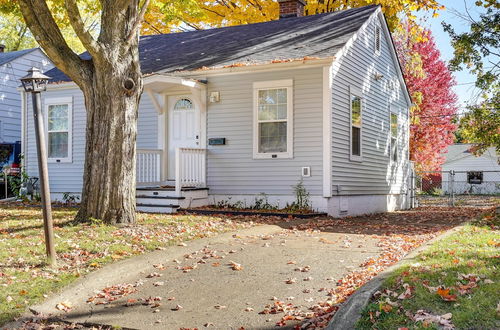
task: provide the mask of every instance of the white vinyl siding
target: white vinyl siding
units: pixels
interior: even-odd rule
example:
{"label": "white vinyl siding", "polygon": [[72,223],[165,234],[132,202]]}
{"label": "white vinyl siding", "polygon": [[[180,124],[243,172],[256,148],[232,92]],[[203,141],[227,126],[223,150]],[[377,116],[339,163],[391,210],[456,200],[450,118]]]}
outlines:
{"label": "white vinyl siding", "polygon": [[[43,71],[47,71],[53,67],[53,66],[40,49],[36,49],[0,66],[0,120],[2,123],[2,141],[11,143],[21,140],[21,94],[18,90],[21,84],[19,79],[27,74],[27,70],[35,64]],[[28,119],[33,121],[33,115],[31,110]]]}
{"label": "white vinyl siding", "polygon": [[293,80],[281,80],[279,81],[254,82],[254,98],[253,102],[254,106],[254,126],[253,133],[254,149],[253,156],[255,159],[262,158],[293,158]]}
{"label": "white vinyl siding", "polygon": [[[81,193],[83,181],[83,173],[85,158],[86,113],[83,95],[81,91],[77,87],[70,89],[52,90],[42,93],[42,108],[45,112],[46,104],[50,99],[59,98],[68,98],[72,99],[72,142],[70,147],[72,151],[72,162],[63,163],[65,162],[57,163],[51,162],[48,164],[51,192],[56,193],[61,193],[68,192],[76,194]],[[138,117],[138,125],[137,148],[150,149],[156,149],[158,145],[157,129],[158,125],[158,114],[154,108],[151,101],[147,95],[142,95],[140,103]],[[26,110],[27,119],[26,122],[26,141],[25,162],[28,175],[38,177],[38,167],[31,101],[31,97],[28,97],[28,106]]]}
{"label": "white vinyl siding", "polygon": [[47,148],[47,157],[49,162],[63,163],[64,162],[72,162],[72,128],[73,124],[72,119],[72,97],[68,97],[64,98],[57,98],[53,99],[47,98],[45,101],[45,124]]}
{"label": "white vinyl siding", "polygon": [[[208,94],[213,91],[220,91],[220,102],[207,103],[207,138],[226,138],[226,146],[208,146],[207,157],[207,177],[210,194],[230,195],[235,194],[245,195],[262,193],[281,195],[293,195],[292,185],[297,184],[302,179],[307,190],[313,195],[322,195],[322,149],[323,145],[322,126],[322,88],[323,70],[322,67],[296,68],[287,70],[214,76],[208,76]],[[293,109],[293,114],[289,118],[293,123],[293,158],[261,159],[254,159],[252,134],[254,129],[253,118],[253,83],[273,80],[293,80]],[[311,167],[311,176],[302,178],[302,167]]]}
{"label": "white vinyl siding", "polygon": [[[386,33],[379,18],[374,16],[364,28],[360,30],[352,43],[348,44],[341,56],[337,55],[338,60],[333,62],[332,77],[332,195],[351,195],[398,194],[407,192],[407,177],[409,169],[408,156],[408,109],[410,105],[406,100],[404,86],[400,84],[397,71],[398,63],[394,61],[390,51],[390,38]],[[350,102],[350,93],[354,87],[362,93],[363,100],[362,121],[362,162],[351,161],[350,133],[351,129]],[[399,129],[397,162],[390,162],[390,128],[389,114],[391,108],[398,111]],[[374,56],[374,45],[375,27],[380,25],[381,29],[380,56]],[[383,76],[379,81],[374,78],[376,72]]]}

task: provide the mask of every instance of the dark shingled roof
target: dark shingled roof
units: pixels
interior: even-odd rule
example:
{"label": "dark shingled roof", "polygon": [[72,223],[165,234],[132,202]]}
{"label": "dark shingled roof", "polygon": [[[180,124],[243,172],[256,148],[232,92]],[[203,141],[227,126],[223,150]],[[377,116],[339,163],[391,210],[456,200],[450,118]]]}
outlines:
{"label": "dark shingled roof", "polygon": [[[142,73],[147,74],[157,72],[172,72],[198,69],[204,67],[218,67],[242,63],[264,63],[276,60],[299,59],[306,57],[326,58],[334,55],[366,21],[370,15],[374,13],[378,6],[371,5],[363,7],[334,12],[295,18],[289,18],[260,23],[168,34],[143,36],[140,40],[139,48]],[[51,82],[69,81],[71,80],[58,69],[53,69],[45,73],[52,78]],[[82,58],[88,58],[88,54],[84,53]]]}
{"label": "dark shingled roof", "polygon": [[37,49],[38,48],[31,48],[33,49],[28,49],[24,50],[9,52],[0,53],[0,65],[10,62],[20,57]]}

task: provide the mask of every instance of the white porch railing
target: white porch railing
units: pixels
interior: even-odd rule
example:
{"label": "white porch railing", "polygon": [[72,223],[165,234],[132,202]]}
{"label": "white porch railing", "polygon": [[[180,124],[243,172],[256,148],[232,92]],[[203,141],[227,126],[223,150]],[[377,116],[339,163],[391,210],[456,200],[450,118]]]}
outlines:
{"label": "white porch railing", "polygon": [[175,171],[175,190],[177,195],[180,196],[182,187],[206,187],[206,149],[198,148],[176,148]]}
{"label": "white porch railing", "polygon": [[137,158],[136,175],[136,179],[137,183],[159,183],[162,178],[162,163],[163,151],[155,149],[137,149]]}

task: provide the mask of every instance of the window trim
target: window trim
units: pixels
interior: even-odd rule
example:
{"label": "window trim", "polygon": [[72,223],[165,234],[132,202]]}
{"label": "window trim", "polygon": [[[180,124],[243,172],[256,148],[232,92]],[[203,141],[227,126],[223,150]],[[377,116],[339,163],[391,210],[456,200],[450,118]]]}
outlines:
{"label": "window trim", "polygon": [[[361,91],[361,90],[353,86],[349,86],[349,95],[348,99],[349,107],[349,149],[349,157],[350,161],[359,162],[363,162],[363,126],[364,106],[365,100]],[[352,122],[353,118],[352,117],[352,99],[351,101],[352,96],[358,96],[361,100],[360,114],[361,120],[361,125],[359,126],[360,132],[360,155],[354,155],[352,152],[352,146],[353,140],[352,127],[354,126]]]}
{"label": "window trim", "polygon": [[[264,81],[254,82],[253,85],[253,159],[280,159],[293,158],[293,99],[293,79],[287,79],[285,80]],[[287,152],[267,153],[263,153],[259,152],[259,131],[258,108],[258,90],[277,89],[280,88],[287,88],[287,94]]]}
{"label": "window trim", "polygon": [[[73,99],[70,95],[70,97],[46,98],[44,101],[44,111],[45,109],[44,118],[45,123],[46,145],[46,155],[48,163],[72,163],[72,152],[73,144],[72,146],[73,124],[73,119],[72,121],[73,113]],[[68,153],[67,157],[61,158],[53,158],[49,157],[49,141],[48,118],[48,108],[52,105],[68,105]]]}
{"label": "window trim", "polygon": [[[391,164],[396,163],[397,163],[400,157],[399,158],[398,150],[400,134],[400,116],[399,112],[395,110],[391,107],[389,113],[389,156],[390,162]],[[394,115],[396,116],[397,130],[395,139],[396,141],[396,160],[394,160],[392,149],[393,148],[392,137],[392,116]]]}
{"label": "window trim", "polygon": [[[380,24],[379,23],[375,23],[374,34],[374,53],[375,55],[379,55],[381,54],[382,42],[382,29]],[[377,46],[377,38],[378,40],[378,49]]]}
{"label": "window trim", "polygon": [[[481,171],[468,171],[466,172],[467,178],[467,183],[472,185],[475,184],[482,184],[484,181],[484,171],[480,170]],[[480,182],[471,182],[471,175],[472,177],[474,173],[476,178],[478,175],[480,178]]]}

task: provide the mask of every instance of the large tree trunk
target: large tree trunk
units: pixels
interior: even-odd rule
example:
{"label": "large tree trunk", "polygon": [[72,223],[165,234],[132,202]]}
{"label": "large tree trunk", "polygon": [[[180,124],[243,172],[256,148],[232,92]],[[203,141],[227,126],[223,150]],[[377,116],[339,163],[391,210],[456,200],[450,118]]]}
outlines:
{"label": "large tree trunk", "polygon": [[143,89],[138,50],[138,29],[146,11],[150,0],[100,0],[101,10],[100,32],[97,41],[87,30],[78,8],[77,0],[65,0],[64,3],[70,23],[77,36],[89,53],[92,59],[82,59],[72,51],[66,42],[45,0],[18,0],[19,7],[28,26],[55,65],[65,72],[83,91],[87,113],[86,134],[86,148],[81,207],[75,219],[84,221],[94,218],[112,224],[135,224],[136,150],[137,122],[139,100]]}
{"label": "large tree trunk", "polygon": [[85,221],[91,218],[101,219],[107,223],[116,224],[128,224],[135,223],[136,151],[138,105],[142,91],[142,81],[138,62],[133,59],[138,54],[128,54],[129,59],[120,58],[120,62],[111,63],[103,67],[97,68],[91,80],[92,84],[83,87],[87,114],[86,145],[86,155],[84,169],[84,182],[80,209],[77,215],[77,220]]}

